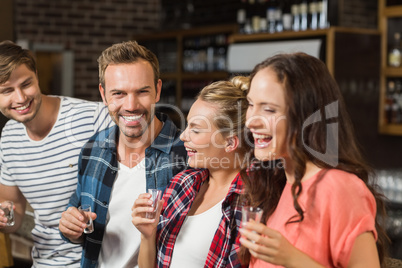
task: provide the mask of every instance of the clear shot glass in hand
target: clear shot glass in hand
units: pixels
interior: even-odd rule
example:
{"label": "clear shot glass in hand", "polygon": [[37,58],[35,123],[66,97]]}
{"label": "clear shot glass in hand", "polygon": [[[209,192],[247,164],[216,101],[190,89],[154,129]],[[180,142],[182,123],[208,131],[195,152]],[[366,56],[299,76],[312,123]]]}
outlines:
{"label": "clear shot glass in hand", "polygon": [[146,214],[146,218],[153,219],[155,218],[157,209],[158,209],[158,205],[160,200],[161,200],[162,196],[162,191],[157,189],[148,189],[148,193],[151,194],[151,199],[150,199],[152,202],[153,212],[147,212]]}
{"label": "clear shot glass in hand", "polygon": [[261,220],[262,215],[263,211],[261,208],[248,206],[243,206],[242,209],[242,225],[250,221],[251,220],[256,222],[260,222]]}
{"label": "clear shot glass in hand", "polygon": [[5,201],[1,203],[0,204],[0,209],[2,209],[4,213],[4,215],[7,219],[6,227],[7,226],[12,226],[15,224],[14,213],[14,205],[12,201]]}
{"label": "clear shot glass in hand", "polygon": [[[244,226],[244,224],[250,221],[254,221],[259,223],[261,220],[263,211],[261,208],[248,206],[243,206],[242,209],[242,218],[241,225]],[[254,243],[256,242],[254,241],[250,241]]]}
{"label": "clear shot glass in hand", "polygon": [[93,233],[94,229],[93,223],[91,215],[92,209],[91,211],[91,206],[87,204],[84,204],[79,207],[78,208],[79,211],[85,214],[84,216],[88,217],[88,222],[86,223],[87,227],[84,229],[84,233],[87,234]]}

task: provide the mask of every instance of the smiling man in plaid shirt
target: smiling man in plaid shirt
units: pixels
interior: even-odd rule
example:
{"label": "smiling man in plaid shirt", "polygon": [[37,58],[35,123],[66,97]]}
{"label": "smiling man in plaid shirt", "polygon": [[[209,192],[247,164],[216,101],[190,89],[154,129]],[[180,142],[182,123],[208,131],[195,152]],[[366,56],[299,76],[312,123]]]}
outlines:
{"label": "smiling man in plaid shirt", "polygon": [[[179,139],[180,132],[166,115],[155,113],[155,103],[159,101],[163,82],[159,78],[159,65],[156,56],[149,50],[133,41],[113,45],[104,51],[99,59],[100,82],[99,89],[103,100],[116,126],[95,134],[83,148],[79,160],[77,189],[71,198],[67,210],[63,212],[59,227],[63,237],[71,242],[83,244],[81,267],[136,267],[141,234],[131,225],[131,208],[136,197],[151,188],[165,189],[171,178],[186,167],[186,158],[183,144]],[[88,219],[76,209],[83,204],[92,205],[94,230],[91,234],[83,234]]]}

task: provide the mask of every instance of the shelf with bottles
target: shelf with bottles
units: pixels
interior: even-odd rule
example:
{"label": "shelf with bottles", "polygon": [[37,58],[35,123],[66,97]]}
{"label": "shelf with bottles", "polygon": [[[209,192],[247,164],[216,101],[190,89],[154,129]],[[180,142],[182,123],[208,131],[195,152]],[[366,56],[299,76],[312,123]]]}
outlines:
{"label": "shelf with bottles", "polygon": [[392,134],[397,135],[402,134],[402,76],[387,76],[385,79],[386,88],[384,93],[380,97],[381,104],[380,107],[380,122],[379,127],[380,133],[387,134]]}
{"label": "shelf with bottles", "polygon": [[246,0],[242,0],[242,4],[237,13],[237,21],[240,26],[239,30],[241,34],[270,33],[276,33],[286,31],[294,31],[294,32],[310,30],[325,29],[329,27],[328,4],[328,0]]}
{"label": "shelf with bottles", "polygon": [[398,135],[402,135],[402,48],[401,40],[402,32],[402,1],[380,0],[379,5],[379,28],[382,33],[382,43],[381,54],[382,58],[381,67],[381,81],[379,120],[379,132],[383,134]]}
{"label": "shelf with bottles", "polygon": [[394,77],[392,78],[387,78],[387,85],[384,110],[385,110],[385,123],[388,124],[402,125],[402,77]]}
{"label": "shelf with bottles", "polygon": [[206,73],[221,72],[226,70],[226,58],[228,43],[228,34],[218,33],[218,34],[199,36],[194,37],[194,36],[184,38],[183,43],[183,67],[183,72],[188,73]]}

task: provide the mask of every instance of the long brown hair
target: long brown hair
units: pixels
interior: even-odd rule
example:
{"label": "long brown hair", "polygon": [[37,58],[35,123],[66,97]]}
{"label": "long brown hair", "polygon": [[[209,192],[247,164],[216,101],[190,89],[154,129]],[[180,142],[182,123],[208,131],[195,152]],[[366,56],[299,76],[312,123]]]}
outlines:
{"label": "long brown hair", "polygon": [[[268,68],[276,73],[278,82],[282,84],[285,90],[285,102],[289,105],[286,112],[287,124],[287,135],[286,140],[289,156],[293,162],[295,173],[295,181],[292,187],[292,193],[294,201],[294,207],[300,217],[287,223],[304,221],[304,213],[298,202],[298,198],[302,190],[301,180],[305,174],[307,162],[311,162],[322,169],[338,169],[354,174],[362,180],[375,197],[377,206],[376,229],[378,233],[377,248],[382,265],[386,254],[386,246],[388,239],[382,226],[385,219],[385,211],[384,198],[380,191],[378,186],[372,178],[373,171],[364,160],[356,140],[352,124],[344,103],[339,87],[329,72],[325,64],[318,59],[303,53],[276,55],[267,59],[256,66],[250,75],[251,84],[256,73],[263,69]],[[243,176],[246,189],[244,198],[250,205],[263,207],[264,212],[263,219],[264,223],[275,210],[286,182],[283,166],[276,163],[260,163],[255,165],[247,172],[249,176]],[[242,249],[242,258],[247,260],[250,256]],[[326,120],[314,120],[314,115],[318,118],[323,118]],[[315,122],[306,126],[308,121]],[[322,154],[317,158],[317,152]]]}

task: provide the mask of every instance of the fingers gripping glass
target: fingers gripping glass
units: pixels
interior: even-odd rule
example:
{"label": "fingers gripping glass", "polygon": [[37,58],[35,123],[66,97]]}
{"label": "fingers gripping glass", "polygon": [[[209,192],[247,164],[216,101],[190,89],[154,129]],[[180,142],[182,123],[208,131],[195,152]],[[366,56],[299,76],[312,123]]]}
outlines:
{"label": "fingers gripping glass", "polygon": [[148,193],[151,194],[151,198],[150,199],[152,202],[153,212],[147,212],[146,214],[146,218],[153,219],[154,219],[156,215],[156,211],[158,210],[159,202],[161,200],[162,196],[162,191],[157,189],[148,189]]}
{"label": "fingers gripping glass", "polygon": [[84,233],[87,234],[89,234],[93,232],[94,230],[93,221],[91,215],[92,209],[91,211],[91,206],[87,204],[85,204],[78,207],[78,209],[82,214],[83,212],[83,216],[88,218],[88,220],[86,224],[87,227],[84,229]]}
{"label": "fingers gripping glass", "polygon": [[3,210],[4,214],[4,215],[7,219],[6,227],[7,226],[12,226],[15,224],[14,213],[14,205],[12,201],[5,201],[1,203],[0,204],[0,209]]}

